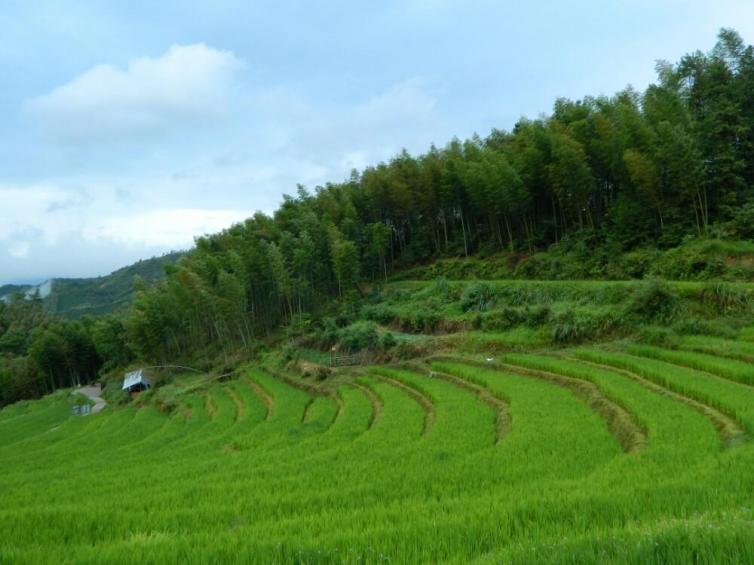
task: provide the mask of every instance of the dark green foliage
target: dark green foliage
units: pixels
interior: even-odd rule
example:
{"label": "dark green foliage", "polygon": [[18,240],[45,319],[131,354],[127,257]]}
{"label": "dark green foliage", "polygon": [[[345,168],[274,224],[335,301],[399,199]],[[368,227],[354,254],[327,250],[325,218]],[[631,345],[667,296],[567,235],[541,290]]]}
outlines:
{"label": "dark green foliage", "polygon": [[678,295],[663,281],[653,279],[644,282],[635,289],[626,308],[626,313],[646,321],[667,321],[675,314],[679,301]]}
{"label": "dark green foliage", "polygon": [[415,333],[432,333],[437,329],[441,318],[438,312],[420,307],[411,311],[403,321],[402,325],[405,330]]}
{"label": "dark green foliage", "polygon": [[555,317],[551,326],[551,337],[553,342],[561,344],[576,344],[587,340],[593,337],[597,332],[594,322],[591,318],[578,316],[574,312],[570,311]]}
{"label": "dark green foliage", "polygon": [[701,291],[701,297],[705,304],[712,306],[717,314],[726,314],[734,312],[741,314],[745,314],[751,311],[752,298],[751,294],[745,290],[737,288],[727,283],[721,282],[716,283],[707,283]]}
{"label": "dark green foliage", "polygon": [[547,306],[537,305],[530,308],[528,307],[524,309],[524,318],[527,325],[533,328],[539,327],[548,323],[552,315],[551,309]]}
{"label": "dark green foliage", "polygon": [[[18,371],[34,391],[91,376],[102,360],[108,371],[135,360],[151,364],[180,361],[211,365],[213,359],[256,351],[257,344],[287,327],[290,340],[313,335],[322,346],[338,342],[353,350],[377,345],[375,323],[396,325],[414,333],[448,331],[445,315],[452,306],[465,314],[462,324],[476,323],[478,327],[498,330],[523,325],[534,327],[551,324],[553,340],[567,344],[615,332],[623,313],[637,323],[671,322],[677,315],[678,296],[666,286],[650,281],[627,298],[611,286],[597,301],[615,306],[602,312],[588,310],[594,296],[577,286],[558,289],[496,287],[478,281],[461,291],[446,279],[508,277],[558,280],[657,277],[678,280],[754,279],[754,244],[726,242],[725,237],[751,237],[754,174],[754,52],[731,30],[721,30],[717,46],[707,54],[695,52],[674,65],[660,64],[657,81],[642,94],[628,89],[612,96],[588,97],[580,101],[556,100],[551,116],[520,120],[510,132],[493,130],[488,137],[454,141],[415,157],[404,151],[387,161],[354,173],[347,180],[317,187],[311,193],[299,185],[296,196],[286,196],[274,215],[259,214],[218,234],[199,238],[194,249],[177,260],[170,256],[128,268],[94,281],[57,281],[46,308],[73,317],[112,310],[133,300],[133,306],[111,319],[49,330],[42,321],[25,328],[0,326],[0,350],[5,357],[26,359],[29,363],[5,362],[5,373],[16,383]],[[417,273],[439,280],[420,290],[419,307],[397,308],[401,295],[385,296],[385,305],[364,306],[364,298],[402,269],[406,279]],[[722,287],[704,290],[709,310],[726,314],[748,304],[748,298]],[[552,305],[567,301],[571,310],[563,313]],[[372,326],[357,324],[360,315]],[[332,316],[335,325],[318,321]],[[60,365],[68,377],[55,374]],[[29,327],[41,328],[33,337]]]}
{"label": "dark green foliage", "polygon": [[3,334],[0,338],[0,354],[23,355],[26,353],[30,336],[26,333],[17,329],[10,329]]}
{"label": "dark green foliage", "polygon": [[378,336],[376,327],[372,322],[362,321],[358,321],[338,331],[338,342],[341,347],[347,351],[352,352],[375,348],[378,342]]}
{"label": "dark green foliage", "polygon": [[661,255],[653,264],[649,274],[671,280],[707,280],[722,276],[726,270],[725,261],[716,241],[701,241],[696,244],[682,246],[668,251]]}
{"label": "dark green foliage", "polygon": [[496,310],[482,315],[480,325],[481,329],[488,331],[503,331],[509,329],[518,325],[525,321],[526,317],[524,313],[514,308],[507,307],[500,310]]}
{"label": "dark green foliage", "polygon": [[495,301],[495,294],[491,286],[485,283],[474,283],[465,288],[460,300],[460,307],[464,312],[473,311],[483,312],[489,310],[493,305]]}
{"label": "dark green foliage", "polygon": [[384,304],[378,304],[366,306],[362,309],[362,316],[366,319],[383,325],[387,325],[393,322],[397,316],[396,312],[388,306]]}
{"label": "dark green foliage", "polygon": [[639,332],[639,340],[645,343],[658,346],[671,347],[677,342],[677,335],[671,328],[660,326],[643,326]]}
{"label": "dark green foliage", "polygon": [[132,300],[136,289],[134,282],[137,277],[146,285],[150,285],[165,278],[165,269],[175,264],[184,253],[174,252],[159,257],[143,260],[102,277],[79,279],[53,279],[51,295],[44,299],[45,307],[51,312],[67,318],[77,319],[87,315],[101,315],[110,313],[128,306]]}
{"label": "dark green foliage", "polygon": [[393,348],[397,343],[395,336],[391,332],[387,331],[382,333],[379,337],[379,344],[382,349],[387,350]]}
{"label": "dark green foliage", "polygon": [[734,338],[738,335],[736,329],[723,321],[711,320],[695,316],[680,319],[671,325],[671,330],[680,335],[707,335],[728,338]]}
{"label": "dark green foliage", "polygon": [[735,236],[741,239],[754,239],[754,201],[750,201],[746,203],[736,211],[733,217],[732,225],[735,231]]}

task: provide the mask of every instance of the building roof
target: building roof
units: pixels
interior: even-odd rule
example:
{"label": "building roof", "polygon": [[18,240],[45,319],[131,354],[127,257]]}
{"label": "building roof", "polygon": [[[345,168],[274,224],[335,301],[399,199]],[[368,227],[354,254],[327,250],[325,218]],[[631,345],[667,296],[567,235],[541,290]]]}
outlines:
{"label": "building roof", "polygon": [[130,372],[126,374],[123,383],[122,390],[125,390],[139,384],[142,384],[146,386],[151,386],[151,382],[148,378],[144,373],[143,369],[138,369],[140,370]]}

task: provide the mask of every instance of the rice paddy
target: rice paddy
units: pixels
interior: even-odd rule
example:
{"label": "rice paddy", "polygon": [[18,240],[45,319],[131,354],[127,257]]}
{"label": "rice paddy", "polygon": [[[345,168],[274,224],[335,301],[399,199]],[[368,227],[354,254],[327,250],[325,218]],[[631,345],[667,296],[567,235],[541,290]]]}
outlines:
{"label": "rice paddy", "polygon": [[489,362],[469,356],[440,356],[404,366],[374,366],[344,372],[329,389],[297,382],[252,366],[232,381],[189,385],[160,410],[159,395],[141,406],[112,407],[90,417],[72,417],[64,393],[8,407],[0,413],[0,563],[422,563],[690,563],[754,562],[754,395],[747,360],[751,344],[728,339],[714,356],[700,339],[690,339],[673,349],[644,346],[584,347],[548,353],[507,353]]}

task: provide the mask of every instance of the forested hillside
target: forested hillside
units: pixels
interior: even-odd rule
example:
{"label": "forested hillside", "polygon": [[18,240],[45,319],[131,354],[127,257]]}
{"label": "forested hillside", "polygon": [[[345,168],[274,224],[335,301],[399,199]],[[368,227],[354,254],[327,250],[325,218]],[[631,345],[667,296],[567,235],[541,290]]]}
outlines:
{"label": "forested hillside", "polygon": [[199,239],[195,250],[174,269],[164,284],[140,296],[125,322],[135,355],[151,359],[171,359],[213,342],[247,344],[298,314],[318,311],[333,298],[346,298],[359,291],[359,282],[384,280],[396,269],[443,256],[463,256],[509,250],[526,254],[557,244],[586,247],[591,255],[609,257],[641,247],[673,247],[690,237],[750,238],[754,229],[754,51],[732,30],[722,30],[712,52],[688,54],[675,64],[658,63],[658,80],[642,94],[628,89],[610,97],[588,97],[580,101],[556,100],[551,117],[533,120],[521,119],[510,132],[495,129],[488,137],[457,141],[415,157],[403,152],[390,161],[352,174],[349,180],[316,188],[312,193],[300,186],[295,197],[287,197],[272,217],[260,214],[215,236]]}
{"label": "forested hillside", "polygon": [[166,265],[174,264],[184,254],[181,252],[174,252],[161,256],[139,261],[105,276],[93,278],[67,279],[62,278],[54,280],[51,294],[46,300],[46,308],[51,312],[67,318],[79,318],[86,315],[97,315],[106,314],[129,305],[136,290],[134,286],[142,284],[150,285],[164,278]]}
{"label": "forested hillside", "polygon": [[[495,254],[517,277],[558,277],[558,268],[537,259],[544,250],[583,267],[566,270],[572,276],[610,277],[610,265],[623,256],[631,264],[674,247],[752,238],[754,232],[754,51],[733,30],[723,30],[710,53],[694,52],[674,64],[659,62],[656,82],[643,92],[627,89],[612,96],[587,97],[578,101],[557,99],[550,117],[520,120],[511,131],[494,130],[486,137],[456,140],[415,157],[404,151],[388,162],[353,172],[348,180],[308,190],[302,186],[271,216],[260,214],[219,234],[198,239],[196,248],[172,267],[163,283],[139,292],[132,309],[79,326],[95,343],[96,358],[84,374],[71,362],[66,370],[51,360],[61,348],[52,340],[29,358],[35,360],[26,371],[44,387],[68,384],[80,374],[89,379],[103,365],[109,369],[137,359],[153,362],[186,359],[206,348],[227,355],[237,349],[252,350],[259,340],[294,319],[305,326],[323,324],[324,315],[342,325],[365,292],[397,271],[444,258],[484,258]],[[692,271],[699,278],[718,278],[729,264],[717,269]],[[643,277],[652,268],[618,271],[618,278]]]}
{"label": "forested hillside", "polygon": [[[112,313],[129,305],[136,288],[143,290],[165,277],[165,266],[176,262],[183,253],[177,252],[141,261],[102,277],[74,279],[56,279],[49,282],[50,293],[41,299],[35,291],[39,288],[28,285],[6,285],[0,288],[0,406],[22,398],[34,397],[70,384],[86,382],[95,378],[105,358],[113,365],[127,361],[95,346],[110,329],[110,320],[93,321],[92,315]],[[84,318],[77,322],[65,321],[66,318]],[[31,293],[30,299],[23,297]]]}

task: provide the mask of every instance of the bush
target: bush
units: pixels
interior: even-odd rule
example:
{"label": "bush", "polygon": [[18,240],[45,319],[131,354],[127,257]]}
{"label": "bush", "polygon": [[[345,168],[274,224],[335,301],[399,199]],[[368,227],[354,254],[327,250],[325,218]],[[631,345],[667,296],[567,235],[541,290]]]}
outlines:
{"label": "bush", "polygon": [[596,329],[591,320],[576,316],[573,312],[570,311],[558,316],[552,324],[551,331],[552,342],[566,344],[573,344],[582,342],[593,337],[596,333]]}
{"label": "bush", "polygon": [[701,292],[701,297],[704,303],[713,306],[717,314],[739,313],[744,314],[749,312],[751,305],[751,300],[750,296],[746,291],[738,289],[732,285],[725,283],[706,283]]}
{"label": "bush", "polygon": [[706,241],[689,240],[679,247],[667,251],[658,258],[649,270],[649,274],[671,280],[707,280],[724,275],[727,269],[725,262],[723,250],[720,242],[712,240]]}
{"label": "bush", "polygon": [[346,350],[352,352],[372,348],[377,344],[378,338],[375,324],[367,321],[359,321],[341,329],[338,333],[338,343]]}
{"label": "bush", "polygon": [[286,345],[282,347],[281,351],[283,359],[286,362],[296,361],[299,357],[299,353],[298,349],[294,346],[290,344],[286,344]]}
{"label": "bush", "polygon": [[742,239],[750,239],[754,238],[754,201],[749,201],[737,210],[733,218],[732,226],[737,236]]}
{"label": "bush", "polygon": [[465,288],[461,296],[460,303],[460,307],[464,312],[473,311],[487,311],[493,306],[495,297],[493,288],[488,283],[474,283]]}
{"label": "bush", "polygon": [[547,306],[537,306],[525,309],[524,315],[526,323],[529,327],[535,328],[547,324],[552,315],[551,309]]}
{"label": "bush", "polygon": [[379,324],[386,325],[391,323],[396,319],[396,314],[394,310],[388,306],[383,304],[378,304],[365,307],[362,311],[362,315],[365,319],[373,321]]}
{"label": "bush", "polygon": [[719,321],[706,320],[698,317],[693,317],[680,320],[672,325],[672,330],[678,334],[685,335],[710,335],[724,338],[733,339],[737,338],[737,333],[735,329]]}
{"label": "bush", "polygon": [[665,327],[655,326],[643,326],[639,332],[639,340],[645,343],[658,346],[670,347],[674,346],[677,341],[677,335],[673,330]]}
{"label": "bush", "polygon": [[379,345],[383,350],[387,350],[393,348],[397,343],[395,336],[390,332],[386,330],[379,338]]}
{"label": "bush", "polygon": [[551,326],[551,338],[554,343],[574,344],[604,336],[615,331],[620,328],[620,314],[613,309],[596,311],[584,311],[578,312],[570,310],[554,317]]}
{"label": "bush", "polygon": [[631,297],[625,312],[629,315],[635,316],[647,321],[668,321],[675,313],[679,303],[679,297],[665,282],[657,280],[650,280],[644,282],[638,286]]}
{"label": "bush", "polygon": [[[435,331],[440,321],[440,315],[433,311],[421,309],[411,313],[407,321],[409,330],[415,333],[431,333]],[[404,328],[406,325],[404,322]]]}
{"label": "bush", "polygon": [[504,331],[520,324],[525,320],[523,315],[518,309],[507,307],[500,310],[490,312],[482,316],[481,321],[481,328],[486,331]]}
{"label": "bush", "polygon": [[324,318],[322,322],[322,326],[318,333],[318,338],[322,347],[330,347],[338,341],[339,334],[336,322],[333,318]]}

